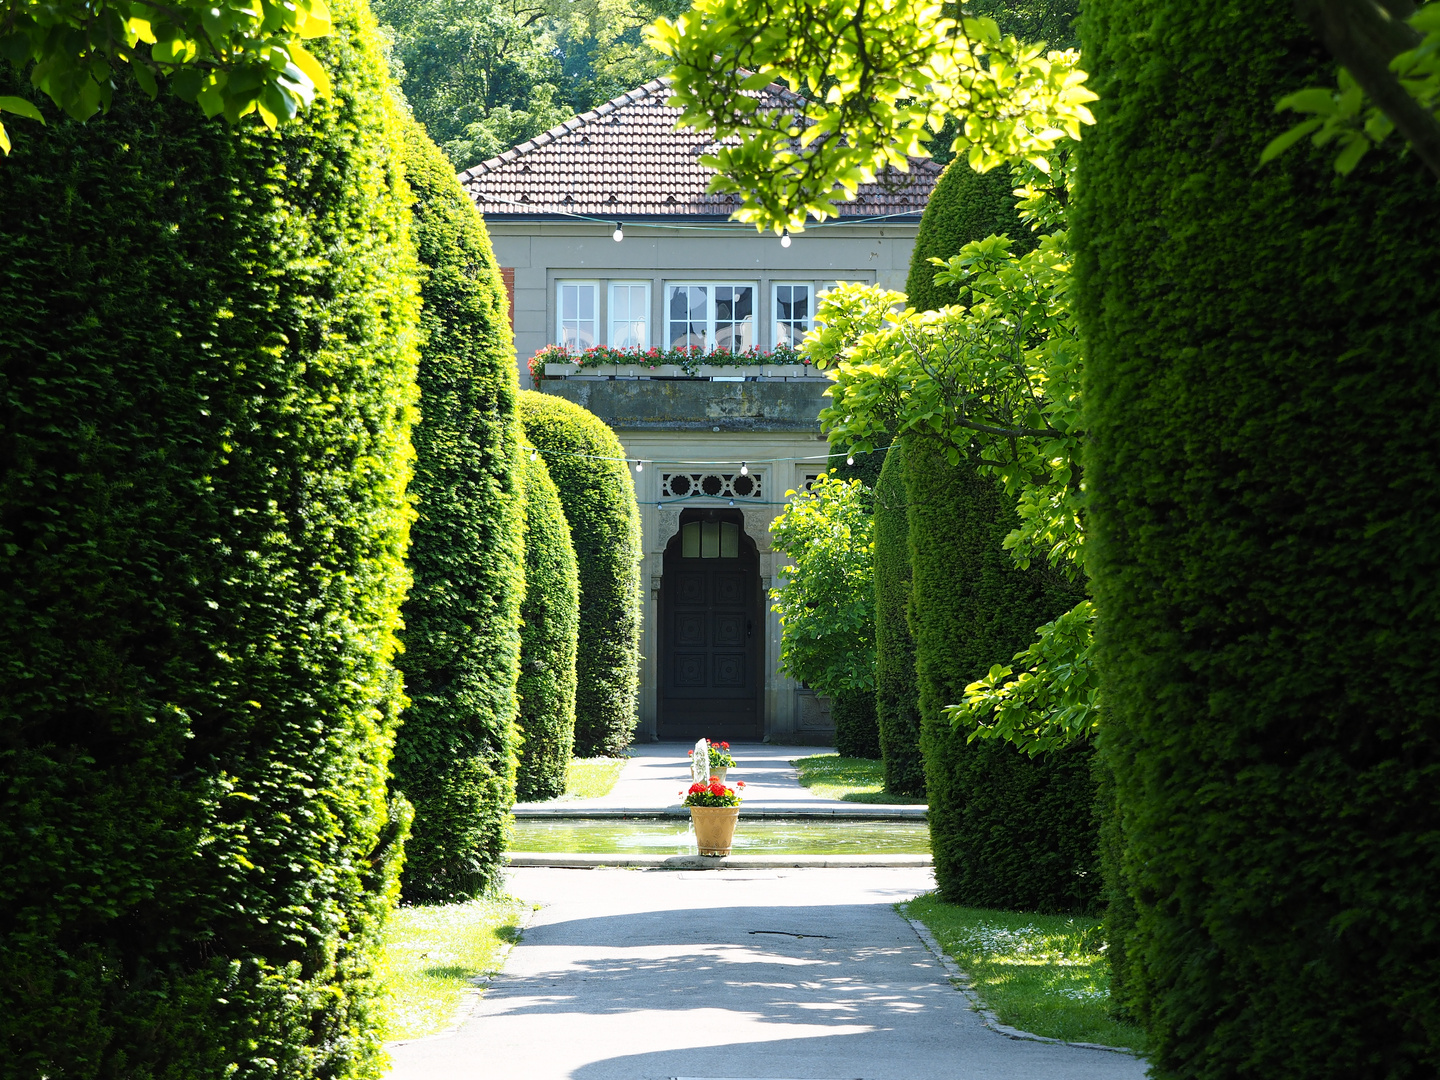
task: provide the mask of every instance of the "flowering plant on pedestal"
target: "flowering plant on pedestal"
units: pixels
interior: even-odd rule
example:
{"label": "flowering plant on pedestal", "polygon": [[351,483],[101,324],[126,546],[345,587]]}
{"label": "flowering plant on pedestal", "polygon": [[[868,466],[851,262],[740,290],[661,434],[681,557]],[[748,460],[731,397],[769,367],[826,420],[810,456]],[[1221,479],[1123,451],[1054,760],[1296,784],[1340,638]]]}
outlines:
{"label": "flowering plant on pedestal", "polygon": [[733,767],[735,762],[729,751],[729,742],[718,742],[707,740],[710,768],[712,772],[718,769]]}
{"label": "flowering plant on pedestal", "polygon": [[743,800],[736,789],[746,787],[743,781],[738,782],[735,788],[728,787],[717,780],[712,780],[709,784],[693,783],[687,791],[681,793],[684,797],[683,805],[687,807],[738,807]]}

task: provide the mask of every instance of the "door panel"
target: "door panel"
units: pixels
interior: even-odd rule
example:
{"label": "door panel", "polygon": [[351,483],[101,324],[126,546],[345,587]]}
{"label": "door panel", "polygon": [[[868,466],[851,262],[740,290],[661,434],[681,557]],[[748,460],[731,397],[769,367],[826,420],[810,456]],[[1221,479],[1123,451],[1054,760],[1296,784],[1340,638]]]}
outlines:
{"label": "door panel", "polygon": [[683,557],[680,542],[674,542],[665,552],[661,591],[659,735],[663,738],[759,739],[764,729],[759,706],[762,683],[760,641],[757,632],[762,623],[757,556],[752,544],[742,542],[739,556],[732,558]]}

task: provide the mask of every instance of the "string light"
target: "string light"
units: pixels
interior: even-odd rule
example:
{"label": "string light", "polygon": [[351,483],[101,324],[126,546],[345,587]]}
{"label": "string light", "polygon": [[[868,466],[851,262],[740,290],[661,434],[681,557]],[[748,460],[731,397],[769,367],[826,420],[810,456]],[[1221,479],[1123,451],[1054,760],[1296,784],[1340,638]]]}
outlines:
{"label": "string light", "polygon": [[637,460],[635,463],[635,471],[638,473],[643,472],[643,463]]}
{"label": "string light", "polygon": [[617,242],[622,241],[624,237],[623,228],[623,224],[617,220],[613,234],[613,239]]}
{"label": "string light", "polygon": [[783,248],[790,248],[792,241],[787,227],[783,230],[780,243]]}
{"label": "string light", "polygon": [[530,456],[530,460],[533,461],[537,460],[538,456],[538,449],[532,449]]}
{"label": "string light", "polygon": [[854,456],[847,456],[847,465],[854,466]]}
{"label": "string light", "polygon": [[740,475],[745,476],[749,474],[748,466],[746,462],[741,462]]}

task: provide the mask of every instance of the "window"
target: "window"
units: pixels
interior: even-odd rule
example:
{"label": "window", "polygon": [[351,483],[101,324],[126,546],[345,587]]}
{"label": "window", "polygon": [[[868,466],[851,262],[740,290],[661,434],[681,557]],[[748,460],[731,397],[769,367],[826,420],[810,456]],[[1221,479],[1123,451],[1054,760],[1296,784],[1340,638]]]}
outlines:
{"label": "window", "polygon": [[809,284],[777,284],[773,285],[775,329],[773,341],[775,346],[799,346],[805,334],[813,326],[813,286]]}
{"label": "window", "polygon": [[609,343],[612,347],[645,349],[649,347],[648,321],[649,309],[649,284],[622,282],[611,284],[609,288]]}
{"label": "window", "polygon": [[682,525],[682,558],[738,558],[740,526],[731,522],[705,522],[693,521]]}
{"label": "window", "polygon": [[751,285],[719,284],[678,284],[668,286],[666,311],[668,344],[672,347],[697,347],[708,352],[718,348],[739,353],[755,346],[755,287]]}
{"label": "window", "polygon": [[582,352],[598,343],[598,287],[597,283],[577,282],[559,282],[557,299],[558,319],[558,343],[568,351],[574,353]]}

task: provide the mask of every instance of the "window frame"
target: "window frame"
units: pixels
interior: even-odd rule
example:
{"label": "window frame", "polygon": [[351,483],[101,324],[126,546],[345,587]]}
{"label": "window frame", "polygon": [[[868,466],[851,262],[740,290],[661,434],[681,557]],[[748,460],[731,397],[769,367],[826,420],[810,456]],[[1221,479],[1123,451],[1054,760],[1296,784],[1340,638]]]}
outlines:
{"label": "window frame", "polygon": [[[606,313],[606,343],[612,348],[636,348],[642,351],[651,348],[651,281],[646,279],[620,279],[607,279],[606,296],[607,300]],[[620,288],[638,288],[643,289],[643,298],[640,309],[640,318],[631,317],[617,324],[616,311],[616,290]],[[623,346],[616,344],[616,325],[633,324],[640,321],[643,325],[640,344]]]}
{"label": "window frame", "polygon": [[[556,278],[555,282],[556,316],[556,343],[565,348],[574,355],[579,355],[588,348],[602,344],[601,333],[602,323],[600,302],[601,298],[600,280],[594,279],[564,279]],[[589,288],[592,292],[594,313],[592,319],[592,338],[590,346],[580,346],[579,324],[586,321],[578,316],[580,308],[577,294],[577,316],[573,321],[577,325],[576,348],[570,351],[566,346],[564,304],[564,290],[568,287]]]}
{"label": "window frame", "polygon": [[[743,326],[747,321],[750,326],[750,350],[762,347],[759,303],[761,295],[761,282],[753,279],[716,280],[675,279],[664,281],[664,301],[662,309],[663,348],[673,348],[671,307],[672,290],[682,288],[702,288],[706,290],[705,355],[713,354],[717,347],[717,311],[716,290],[720,288],[747,288],[751,290],[751,313],[743,322],[725,321],[726,326]],[[730,353],[734,354],[738,351],[731,348]]]}
{"label": "window frame", "polygon": [[[806,333],[816,326],[816,309],[819,290],[814,281],[804,281],[776,279],[770,282],[770,317],[771,340],[770,344],[772,349],[779,347],[781,343],[780,327],[788,320],[781,320],[778,290],[782,287],[804,287],[808,292],[806,324],[805,329]],[[796,320],[792,319],[787,322],[793,324]],[[799,336],[803,339],[804,333]]]}

